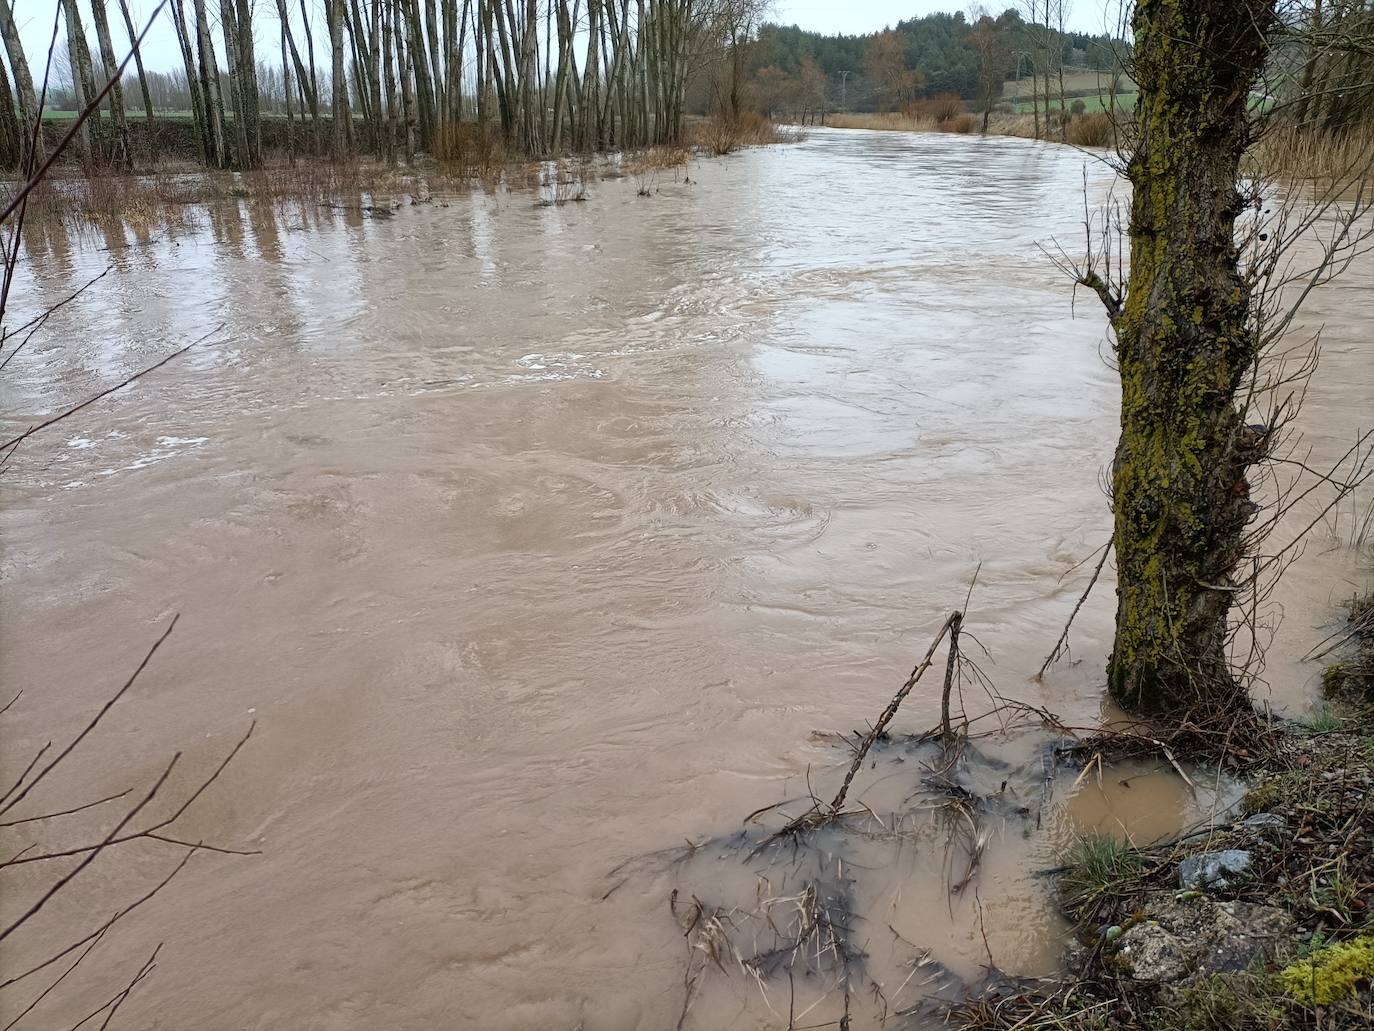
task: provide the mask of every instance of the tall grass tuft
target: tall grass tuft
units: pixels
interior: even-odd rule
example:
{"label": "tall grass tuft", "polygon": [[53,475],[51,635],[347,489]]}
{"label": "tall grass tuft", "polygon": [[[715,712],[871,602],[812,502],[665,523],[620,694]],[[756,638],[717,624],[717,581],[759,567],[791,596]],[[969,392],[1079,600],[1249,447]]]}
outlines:
{"label": "tall grass tuft", "polygon": [[1097,112],[1090,114],[1083,114],[1072,117],[1065,129],[1065,142],[1076,146],[1101,148],[1111,145],[1114,138],[1114,126],[1112,116],[1105,112]]}
{"label": "tall grass tuft", "polygon": [[1278,124],[1268,129],[1252,146],[1246,156],[1250,171],[1281,179],[1329,179],[1335,182],[1370,178],[1374,173],[1374,124],[1366,123],[1353,126],[1340,135],[1314,132],[1292,124]]}
{"label": "tall grass tuft", "polygon": [[943,92],[931,97],[914,101],[906,106],[903,113],[910,117],[930,120],[938,124],[954,120],[967,111],[965,103],[957,93]]}
{"label": "tall grass tuft", "polygon": [[1091,835],[1081,839],[1071,859],[1071,867],[1064,875],[1061,883],[1066,907],[1072,912],[1083,913],[1089,910],[1105,895],[1116,893],[1140,876],[1142,867],[1139,853],[1130,846],[1105,835]]}
{"label": "tall grass tuft", "polygon": [[744,147],[778,143],[788,141],[789,137],[781,133],[772,121],[754,112],[745,111],[734,118],[718,116],[696,123],[688,134],[690,142],[696,147],[722,157]]}

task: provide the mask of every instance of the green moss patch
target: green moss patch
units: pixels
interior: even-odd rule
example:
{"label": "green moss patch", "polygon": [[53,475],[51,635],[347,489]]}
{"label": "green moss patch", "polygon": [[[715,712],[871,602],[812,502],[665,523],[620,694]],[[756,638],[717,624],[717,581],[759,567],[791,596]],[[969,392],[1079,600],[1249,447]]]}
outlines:
{"label": "green moss patch", "polygon": [[1347,941],[1337,942],[1321,947],[1305,959],[1294,962],[1280,972],[1279,980],[1286,995],[1305,1005],[1328,1006],[1354,998],[1359,988],[1374,983],[1374,935],[1365,934]]}

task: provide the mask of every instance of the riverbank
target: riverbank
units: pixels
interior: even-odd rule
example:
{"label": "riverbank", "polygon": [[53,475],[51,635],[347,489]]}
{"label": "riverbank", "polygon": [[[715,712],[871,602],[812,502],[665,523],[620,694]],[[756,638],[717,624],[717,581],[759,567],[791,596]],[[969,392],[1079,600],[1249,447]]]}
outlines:
{"label": "riverbank", "polygon": [[[1104,147],[1112,144],[1114,127],[1111,115],[1099,111],[1068,116],[1062,134],[1057,121],[1051,129],[1043,124],[1041,133],[1037,136],[1035,118],[1028,114],[995,114],[989,120],[987,132],[991,135],[1002,135],[1089,147]],[[828,126],[837,128],[889,131],[928,132],[944,132],[964,135],[979,133],[981,126],[981,117],[967,112],[962,112],[943,117],[901,113],[871,114],[858,113],[830,115],[827,121]]]}
{"label": "riverbank", "polygon": [[1152,847],[1133,848],[1108,837],[1085,838],[1070,864],[1059,871],[1059,906],[1074,928],[1063,978],[1039,982],[1001,980],[982,996],[955,1008],[956,1025],[968,1031],[1051,1028],[1067,1031],[1150,1028],[1172,1031],[1276,1031],[1293,1027],[1330,1030],[1368,1028],[1374,1018],[1374,812],[1369,796],[1374,789],[1374,697],[1369,693],[1374,647],[1374,603],[1369,596],[1352,603],[1346,641],[1354,646],[1348,658],[1327,668],[1328,701],[1308,722],[1276,729],[1269,757],[1258,769],[1232,820]]}
{"label": "riverbank", "polygon": [[[64,163],[30,194],[26,222],[57,219],[69,224],[97,224],[111,219],[126,220],[136,228],[177,223],[192,208],[229,202],[274,205],[297,203],[337,206],[373,218],[388,218],[396,208],[474,189],[529,192],[537,205],[550,206],[585,200],[587,184],[603,179],[634,178],[640,195],[650,195],[665,177],[685,178],[687,165],[695,158],[722,157],[749,147],[794,142],[804,137],[800,131],[781,130],[765,119],[744,119],[728,124],[705,119],[690,123],[682,144],[536,160],[510,156],[498,146],[472,151],[469,160],[442,161],[422,154],[411,162],[391,164],[365,156],[344,161],[276,152],[264,168],[243,172],[207,169],[191,158],[164,155],[153,168],[141,172],[84,174],[69,162]],[[0,183],[0,200],[19,188],[18,182]]]}
{"label": "riverbank", "polygon": [[[1246,174],[1281,179],[1354,181],[1366,180],[1374,170],[1374,131],[1365,128],[1335,136],[1300,130],[1289,124],[1275,124],[1258,134],[1247,156]],[[1057,114],[1041,122],[1037,130],[1037,120],[1030,114],[994,114],[988,122],[987,134],[1041,140],[1085,148],[1126,148],[1133,127],[1129,114],[1123,113],[1116,118],[1099,110],[1069,116],[1061,131]],[[968,112],[943,118],[903,113],[874,114],[833,114],[826,119],[829,127],[859,130],[972,134],[980,132],[980,120]]]}
{"label": "riverbank", "polygon": [[[276,148],[263,168],[240,172],[204,168],[186,148],[163,149],[154,166],[136,172],[84,172],[70,161],[62,163],[30,196],[26,220],[49,218],[91,223],[123,217],[136,225],[175,221],[179,209],[230,201],[268,203],[297,202],[351,206],[372,217],[387,217],[392,206],[426,202],[435,195],[479,188],[533,192],[540,205],[556,205],[585,199],[585,184],[600,179],[634,177],[643,196],[653,191],[661,174],[678,174],[695,157],[722,157],[749,147],[795,142],[805,137],[800,131],[781,130],[765,118],[744,118],[728,123],[706,118],[690,122],[680,144],[534,160],[508,154],[498,143],[469,149],[461,159],[440,160],[426,154],[406,163],[391,163],[364,156],[342,161]],[[0,201],[19,189],[18,181],[0,182]],[[282,143],[279,133],[267,137]]]}
{"label": "riverbank", "polygon": [[[1080,232],[1084,164],[1094,200],[1112,186],[1102,166],[1071,149],[996,138],[814,131],[804,142],[690,164],[691,184],[664,171],[647,199],[631,176],[590,185],[583,201],[539,208],[533,195],[481,189],[381,213],[229,201],[146,241],[26,231],[14,297],[20,323],[111,269],[59,310],[6,370],[15,433],[201,339],[194,349],[21,447],[6,477],[5,533],[12,599],[0,654],[11,682],[74,685],[73,691],[29,690],[9,712],[11,779],[58,729],[77,733],[168,610],[183,616],[142,686],[83,747],[93,798],[153,775],[152,761],[181,747],[211,759],[256,717],[260,726],[188,832],[262,856],[196,855],[147,921],[128,921],[83,963],[64,1027],[79,1021],[133,974],[123,967],[166,941],[176,954],[120,1013],[133,1026],[371,1024],[412,1031],[480,1019],[496,1031],[541,1027],[674,1027],[684,1005],[684,937],[667,904],[674,887],[758,909],[758,864],[698,854],[693,871],[649,871],[615,891],[623,861],[735,830],[760,805],[835,793],[853,753],[813,731],[866,730],[934,634],[939,599],[957,605],[982,564],[966,628],[967,652],[996,684],[1081,726],[1100,725],[1101,671],[1111,635],[1112,564],[1073,624],[1073,656],[1031,682],[1076,603],[1110,523],[1097,483],[1118,434],[1119,380],[1102,361],[1100,321],[1068,318],[1068,286],[1046,268],[1036,243]],[[851,820],[852,938],[895,1010],[936,1003],[979,979],[988,949],[1007,970],[1048,975],[1059,968],[1061,923],[1034,871],[1061,864],[1080,832],[1127,823],[1139,841],[1173,833],[1211,810],[1156,761],[1129,781],[1059,772],[1047,794],[1041,731],[976,741],[968,789],[993,800],[975,882],[954,899],[979,839],[922,762],[902,741],[941,720],[937,663],[850,792],[888,825]],[[1304,414],[1314,468],[1331,466],[1368,408],[1369,265],[1360,263],[1340,288],[1314,291],[1311,311],[1328,344]],[[1269,660],[1272,705],[1305,713],[1310,670],[1294,660],[1323,638],[1331,586],[1355,570],[1319,530],[1274,597],[1286,615]],[[783,971],[767,989],[727,961],[706,973],[686,1027],[778,1031],[792,995]],[[801,1017],[834,982],[799,976],[797,1026],[840,1019],[841,991]],[[78,918],[122,900],[94,877],[75,917],[55,915],[52,935],[85,933]],[[794,899],[802,890],[781,851],[765,899]],[[879,1004],[867,991],[852,996],[854,1028],[877,1026]],[[984,695],[967,667],[971,711]]]}

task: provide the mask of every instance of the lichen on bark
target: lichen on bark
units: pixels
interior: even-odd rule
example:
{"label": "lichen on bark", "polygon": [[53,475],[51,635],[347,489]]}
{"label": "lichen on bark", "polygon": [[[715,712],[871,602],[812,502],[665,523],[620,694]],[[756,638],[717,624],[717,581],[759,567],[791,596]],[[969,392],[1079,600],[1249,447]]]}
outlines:
{"label": "lichen on bark", "polygon": [[1134,14],[1137,140],[1126,170],[1134,189],[1129,228],[1131,263],[1129,289],[1113,319],[1122,386],[1121,433],[1111,476],[1119,592],[1116,633],[1108,671],[1110,692],[1131,711],[1180,718],[1199,711],[1242,707],[1246,698],[1227,658],[1228,618],[1250,505],[1246,472],[1253,455],[1236,395],[1255,358],[1256,343],[1250,313],[1251,298],[1238,268],[1235,223],[1244,206],[1237,186],[1240,161],[1248,142],[1248,97],[1266,57],[1266,34],[1273,18],[1273,0],[1219,4],[1198,0],[1140,0]]}

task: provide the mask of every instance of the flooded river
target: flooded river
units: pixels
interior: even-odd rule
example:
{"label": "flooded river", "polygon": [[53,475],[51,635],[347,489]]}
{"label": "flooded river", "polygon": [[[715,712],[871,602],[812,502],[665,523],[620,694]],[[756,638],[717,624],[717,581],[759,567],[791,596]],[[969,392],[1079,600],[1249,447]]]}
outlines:
{"label": "flooded river", "polygon": [[[1098,718],[1112,607],[1110,568],[1074,628],[1072,659],[1032,682],[1093,566],[1068,572],[1108,538],[1101,476],[1114,444],[1117,386],[1097,302],[1070,289],[1036,245],[1080,243],[1084,187],[1100,197],[1110,175],[1081,152],[1014,139],[816,131],[805,142],[692,163],[689,179],[661,172],[646,198],[633,177],[592,184],[583,203],[538,207],[527,193],[452,195],[380,218],[310,208],[220,210],[191,227],[108,251],[109,238],[35,233],[14,303],[23,318],[111,264],[110,274],[58,314],[4,375],[5,428],[19,429],[203,336],[187,355],[28,442],[3,477],[3,685],[26,693],[7,717],[2,773],[12,780],[44,739],[66,740],[119,685],[175,612],[181,621],[146,673],[67,768],[55,796],[84,799],[151,782],[174,750],[185,749],[186,783],[210,769],[256,718],[250,744],[179,826],[182,837],[262,852],[250,857],[203,854],[92,956],[55,1014],[93,1008],[162,940],[157,969],[120,1010],[125,1026],[176,1029],[665,1029],[683,1010],[686,949],[668,895],[751,890],[761,864],[726,857],[688,872],[648,862],[614,877],[624,860],[729,832],[758,807],[837,788],[848,754],[814,732],[865,729],[979,573],[967,616],[982,669],[1000,690],[1086,724]],[[938,844],[916,845],[865,876],[855,934],[895,1009],[919,1003],[924,976],[900,988],[912,949],[968,980],[988,958],[1015,974],[1050,971],[1063,944],[1040,877],[1085,826],[1167,835],[1205,809],[1172,774],[1144,770],[1137,785],[1064,784],[1035,825],[997,825],[973,897],[952,897]],[[1368,411],[1371,270],[1364,265],[1314,298],[1308,322],[1327,322],[1326,352],[1306,415],[1317,457],[1339,455]],[[1340,526],[1320,527],[1276,602],[1284,614],[1263,701],[1297,711],[1309,704],[1318,666],[1299,663],[1357,577]],[[144,841],[102,858],[43,919],[52,942],[166,873],[177,851]],[[737,968],[705,980],[686,1027],[785,1027],[788,983],[762,990]],[[938,692],[920,687],[893,728],[922,731],[938,720]],[[1036,767],[1031,746],[1009,742],[1002,756],[1016,772]],[[7,914],[40,882],[18,880]],[[876,1023],[867,997],[854,1026]]]}

